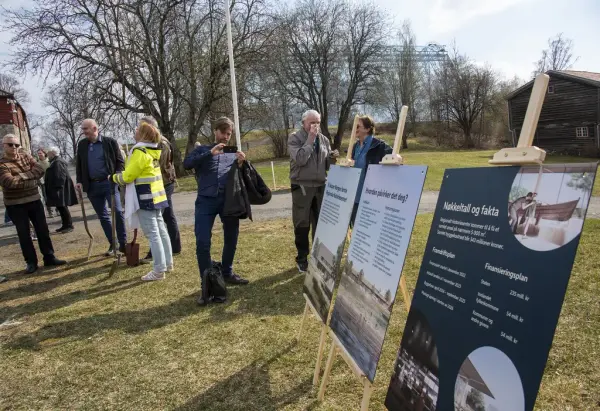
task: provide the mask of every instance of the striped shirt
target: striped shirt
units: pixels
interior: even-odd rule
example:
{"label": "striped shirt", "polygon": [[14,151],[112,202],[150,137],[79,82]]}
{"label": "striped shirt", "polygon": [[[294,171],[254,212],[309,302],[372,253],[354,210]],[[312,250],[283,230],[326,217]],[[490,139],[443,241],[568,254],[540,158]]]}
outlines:
{"label": "striped shirt", "polygon": [[44,169],[38,164],[30,156],[22,154],[18,154],[16,158],[12,159],[5,157],[0,160],[0,185],[3,191],[4,202],[5,206],[22,204],[32,202],[40,199],[38,184],[39,179],[43,177],[44,173]]}

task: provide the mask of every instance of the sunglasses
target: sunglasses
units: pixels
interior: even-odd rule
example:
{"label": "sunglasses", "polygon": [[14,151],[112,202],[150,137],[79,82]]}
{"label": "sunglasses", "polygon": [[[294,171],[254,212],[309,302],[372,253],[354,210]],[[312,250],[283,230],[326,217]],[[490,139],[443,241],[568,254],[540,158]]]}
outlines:
{"label": "sunglasses", "polygon": [[14,143],[3,143],[10,147],[19,148],[20,146],[20,144]]}

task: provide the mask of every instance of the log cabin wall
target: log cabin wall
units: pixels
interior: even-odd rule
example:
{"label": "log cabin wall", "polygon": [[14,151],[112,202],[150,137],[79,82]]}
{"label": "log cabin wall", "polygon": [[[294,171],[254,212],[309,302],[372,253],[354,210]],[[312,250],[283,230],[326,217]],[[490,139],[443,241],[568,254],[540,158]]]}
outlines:
{"label": "log cabin wall", "polygon": [[[580,82],[569,79],[558,77],[549,72],[550,79],[548,89],[544,102],[533,144],[551,153],[563,153],[576,155],[599,156],[600,150],[600,83],[596,86],[588,82]],[[510,128],[513,133],[515,147],[519,137],[532,89],[532,83],[515,92],[508,99]]]}

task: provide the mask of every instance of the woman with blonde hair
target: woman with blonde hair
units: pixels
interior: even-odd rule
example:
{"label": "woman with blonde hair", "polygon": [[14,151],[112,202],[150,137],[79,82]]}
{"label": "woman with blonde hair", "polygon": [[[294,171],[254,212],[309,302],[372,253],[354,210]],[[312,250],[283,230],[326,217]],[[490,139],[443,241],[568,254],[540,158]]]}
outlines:
{"label": "woman with blonde hair", "polygon": [[158,146],[160,139],[160,133],[157,128],[145,122],[141,122],[136,130],[135,139],[137,143],[131,149],[124,171],[111,176],[112,181],[120,185],[126,185],[126,202],[125,217],[132,228],[141,227],[150,244],[153,260],[153,270],[141,278],[146,281],[161,280],[165,278],[165,271],[173,271],[173,261],[172,250],[169,235],[162,216],[161,210],[169,205],[163,183],[159,161],[161,152]]}

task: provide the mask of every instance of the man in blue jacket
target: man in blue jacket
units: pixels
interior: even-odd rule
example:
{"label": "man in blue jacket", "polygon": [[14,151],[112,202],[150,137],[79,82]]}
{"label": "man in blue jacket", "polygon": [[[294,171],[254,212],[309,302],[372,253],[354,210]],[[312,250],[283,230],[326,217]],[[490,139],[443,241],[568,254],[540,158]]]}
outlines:
{"label": "man in blue jacket", "polygon": [[221,262],[225,281],[231,284],[248,284],[248,280],[242,278],[233,272],[233,262],[238,240],[239,228],[239,218],[223,216],[223,208],[225,200],[225,189],[229,171],[234,164],[241,165],[245,160],[245,154],[240,151],[233,153],[223,153],[223,147],[227,145],[233,132],[233,123],[228,117],[221,117],[216,122],[214,129],[216,143],[209,145],[201,145],[195,148],[184,160],[184,168],[189,169],[194,169],[198,186],[198,192],[195,204],[195,223],[196,251],[200,274],[212,266],[210,251],[211,245],[211,235],[216,215],[220,216],[223,225],[224,237],[224,245]]}

